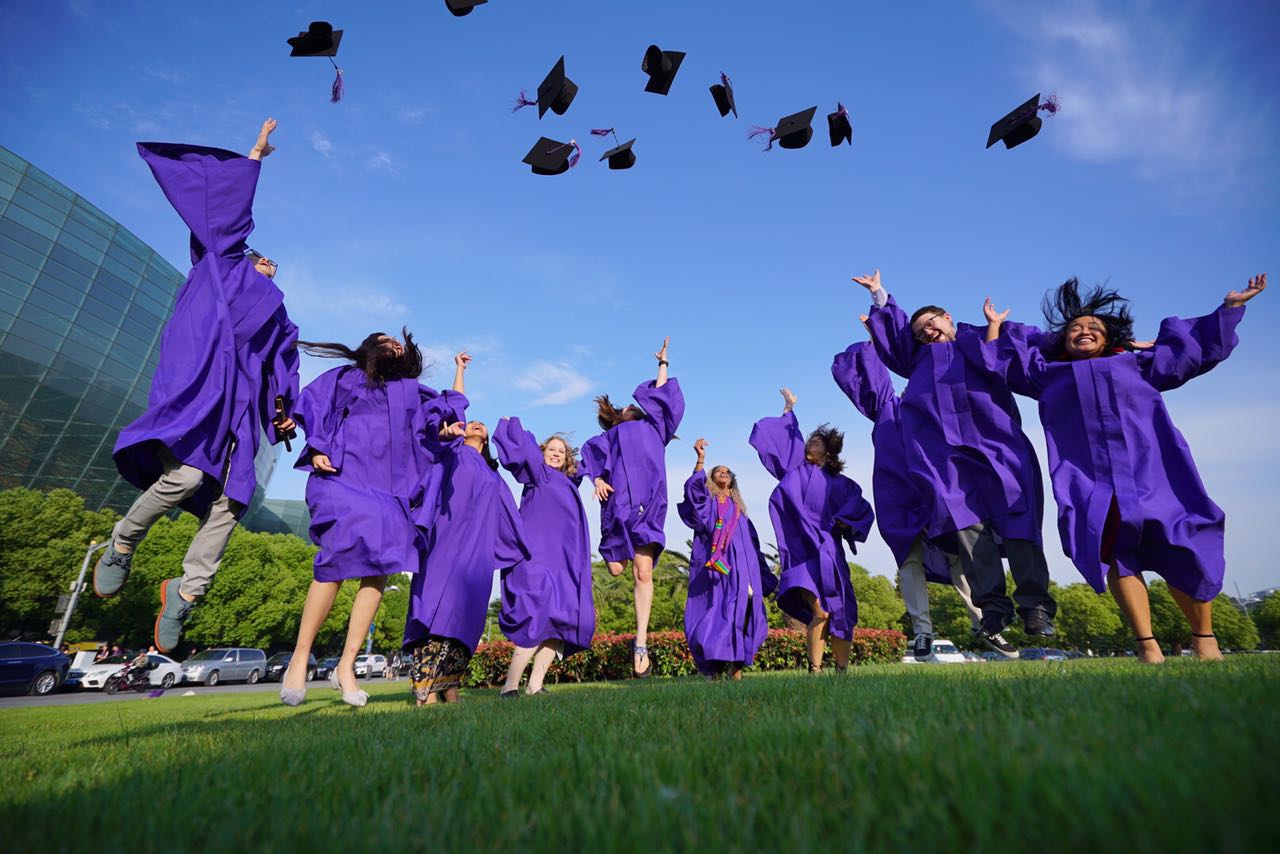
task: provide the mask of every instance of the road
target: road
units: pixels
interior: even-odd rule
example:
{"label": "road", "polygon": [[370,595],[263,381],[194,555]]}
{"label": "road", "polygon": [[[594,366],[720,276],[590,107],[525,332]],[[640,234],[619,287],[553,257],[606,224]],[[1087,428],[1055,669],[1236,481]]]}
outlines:
{"label": "road", "polygon": [[[22,708],[108,702],[124,702],[146,699],[146,693],[124,692],[108,696],[104,691],[72,689],[59,691],[44,697],[36,697],[25,695],[0,695],[0,708]],[[197,697],[225,693],[278,693],[281,685],[277,682],[263,683],[255,685],[239,684],[220,685],[211,688],[200,685],[181,684],[164,692],[166,697],[180,696],[191,690]],[[316,680],[308,683],[308,689],[325,688],[328,683],[324,680]],[[382,679],[373,679],[376,685]]]}

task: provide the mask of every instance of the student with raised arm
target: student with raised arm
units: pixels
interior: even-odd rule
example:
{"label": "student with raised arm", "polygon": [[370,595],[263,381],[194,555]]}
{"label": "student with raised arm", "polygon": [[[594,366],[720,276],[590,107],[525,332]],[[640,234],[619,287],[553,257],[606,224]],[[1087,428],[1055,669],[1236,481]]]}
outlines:
{"label": "student with raised arm", "polygon": [[882,287],[878,269],[873,275],[853,278],[870,292],[872,303],[867,324],[877,355],[891,371],[909,379],[901,398],[901,425],[907,448],[907,469],[928,507],[925,535],[932,539],[952,535],[971,588],[973,602],[983,613],[980,634],[993,649],[1010,658],[1018,652],[1001,634],[1014,616],[1014,604],[1007,595],[1000,549],[1004,548],[1016,586],[1014,598],[1028,636],[1052,637],[1056,604],[1048,590],[1049,576],[1042,545],[1043,489],[1038,460],[1023,429],[1015,400],[1001,381],[960,355],[959,342],[973,335],[980,343],[986,330],[953,322],[946,309],[928,304],[908,316]]}
{"label": "student with raised arm", "polygon": [[354,349],[338,343],[299,342],[308,355],[346,360],[350,363],[326,371],[304,388],[294,407],[294,418],[306,433],[306,443],[294,468],[309,472],[306,491],[312,541],[319,547],[292,657],[281,682],[280,701],[295,707],[305,699],[307,661],[317,634],[332,608],[338,592],[345,580],[358,581],[341,658],[329,677],[348,705],[364,706],[368,695],[358,687],[354,665],[382,599],[388,576],[419,571],[424,539],[411,514],[419,482],[433,461],[425,451],[426,430],[438,431],[440,422],[461,420],[462,395],[453,391],[439,392],[417,381],[423,370],[423,355],[406,328],[402,340],[381,332],[371,333]]}
{"label": "student with raised arm", "polygon": [[637,403],[621,407],[614,406],[607,395],[596,398],[597,420],[603,432],[583,445],[581,470],[595,485],[595,496],[601,503],[601,527],[599,552],[614,577],[622,574],[628,562],[632,565],[636,614],[636,636],[633,653],[633,673],[643,679],[652,673],[647,647],[647,632],[653,597],[653,570],[665,545],[664,525],[668,506],[665,449],[676,434],[684,412],[684,401],[677,379],[668,377],[668,354],[669,338],[665,338],[661,349],[654,354],[658,362],[657,379],[640,384],[632,394]]}
{"label": "student with raised arm", "polygon": [[[1052,339],[1046,343],[1034,328],[1010,324],[994,343],[963,342],[965,356],[997,372],[1014,392],[1036,398],[1045,431],[1063,548],[1088,583],[1100,594],[1109,587],[1136,637],[1138,658],[1151,664],[1164,661],[1159,642],[1153,635],[1144,570],[1161,574],[1191,627],[1193,653],[1203,659],[1221,659],[1212,624],[1212,603],[1223,585],[1225,515],[1207,494],[1185,439],[1173,423],[1162,394],[1206,373],[1228,357],[1237,344],[1236,327],[1244,316],[1245,304],[1266,289],[1265,273],[1250,279],[1245,291],[1229,291],[1218,309],[1196,319],[1165,318],[1153,343],[1135,345],[1127,299],[1100,286],[1083,293],[1073,277],[1045,298],[1043,310]],[[995,313],[988,298],[985,308],[993,326],[998,328],[1009,312]]]}
{"label": "student with raised arm", "polygon": [[684,620],[686,639],[697,667],[704,676],[740,679],[744,668],[751,665],[769,630],[763,598],[773,592],[777,582],[761,553],[758,534],[747,512],[735,474],[723,464],[705,471],[706,439],[699,438],[694,444],[696,461],[692,475],[685,481],[683,501],[677,506],[678,515],[694,532],[689,569],[689,581]]}
{"label": "student with raised arm", "polygon": [[780,482],[771,495],[769,505],[782,568],[777,591],[777,603],[784,612],[806,624],[810,672],[817,673],[822,670],[825,644],[829,639],[837,673],[848,668],[854,626],[857,622],[857,604],[842,540],[856,553],[856,542],[865,542],[875,517],[871,507],[863,498],[859,485],[841,473],[845,464],[840,458],[844,435],[828,425],[820,425],[805,440],[792,410],[797,398],[785,387],[783,415],[764,418],[755,423],[749,440],[766,469]]}
{"label": "student with raised arm", "polygon": [[273,281],[278,265],[247,247],[253,227],[252,209],[262,160],[275,149],[268,141],[277,123],[268,117],[247,157],[227,150],[182,144],[139,143],[137,148],[167,198],[190,230],[192,266],[161,336],[159,364],[154,372],[146,412],[120,432],[113,455],[121,476],[143,492],[113,529],[112,540],[94,568],[94,591],[102,598],[118,595],[129,577],[134,552],[156,520],[179,507],[199,518],[199,526],[183,561],[181,574],[160,583],[160,610],[154,626],[154,642],[162,652],[170,653],[178,647],[191,609],[208,589],[220,565],[225,546],[256,489],[255,457],[263,431],[273,444],[290,435],[295,425],[287,416],[277,416],[277,398],[286,414],[298,393],[297,329],[286,313],[283,294]]}
{"label": "student with raised arm", "polygon": [[531,557],[502,571],[500,625],[503,634],[516,645],[500,698],[516,698],[524,670],[533,662],[525,694],[542,694],[544,678],[552,661],[590,648],[595,626],[590,539],[585,509],[578,490],[583,476],[578,470],[574,450],[562,434],[554,434],[540,444],[517,418],[502,418],[493,436],[500,463],[523,485],[519,511]]}

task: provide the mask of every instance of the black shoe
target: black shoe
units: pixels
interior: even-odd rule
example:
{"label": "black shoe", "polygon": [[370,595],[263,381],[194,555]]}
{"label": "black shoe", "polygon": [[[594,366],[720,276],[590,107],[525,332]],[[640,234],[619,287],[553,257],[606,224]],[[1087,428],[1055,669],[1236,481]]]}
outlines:
{"label": "black shoe", "polygon": [[932,651],[933,637],[928,634],[920,633],[915,635],[913,646],[913,656],[918,661],[924,661],[929,657]]}
{"label": "black shoe", "polygon": [[525,696],[543,696],[549,693],[545,686],[540,688],[536,691],[530,692],[526,690]]}
{"label": "black shoe", "polygon": [[1024,621],[1025,633],[1030,636],[1041,637],[1053,637],[1056,633],[1053,623],[1043,611],[1032,610],[1023,615]]}
{"label": "black shoe", "polygon": [[1006,658],[1012,659],[1018,657],[1018,650],[1002,636],[1000,629],[989,633],[988,624],[984,619],[983,627],[978,630],[977,634],[995,651]]}
{"label": "black shoe", "polygon": [[501,699],[516,699],[520,696],[518,688],[517,690],[506,691],[500,692],[499,697]]}

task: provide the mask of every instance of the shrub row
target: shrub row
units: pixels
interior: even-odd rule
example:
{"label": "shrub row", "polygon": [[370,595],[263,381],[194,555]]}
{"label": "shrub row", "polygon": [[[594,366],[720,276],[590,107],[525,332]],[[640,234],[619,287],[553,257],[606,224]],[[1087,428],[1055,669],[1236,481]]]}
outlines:
{"label": "shrub row", "polygon": [[[555,683],[575,683],[624,679],[632,676],[632,652],[633,634],[596,635],[590,649],[553,663],[546,680]],[[804,669],[808,666],[804,631],[772,629],[757,655],[752,671]],[[682,632],[655,632],[648,635],[648,648],[655,676],[688,676],[697,672],[692,655]],[[907,640],[903,633],[895,630],[855,629],[850,662],[857,665],[898,662],[906,652]],[[466,684],[471,687],[489,687],[503,684],[511,659],[513,644],[503,641],[479,645],[470,663],[470,671]]]}

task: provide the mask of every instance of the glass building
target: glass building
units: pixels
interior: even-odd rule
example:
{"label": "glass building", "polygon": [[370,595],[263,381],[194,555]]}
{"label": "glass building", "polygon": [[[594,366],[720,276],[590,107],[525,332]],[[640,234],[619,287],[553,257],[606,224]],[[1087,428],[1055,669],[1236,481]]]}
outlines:
{"label": "glass building", "polygon": [[[144,412],[152,377],[158,362],[160,335],[185,276],[117,222],[28,162],[0,146],[0,488],[23,486],[43,490],[64,487],[81,494],[90,509],[109,508],[123,513],[137,496],[137,490],[119,476],[111,455],[119,430]],[[259,485],[254,504],[259,505],[279,452],[265,441],[255,462]]]}

